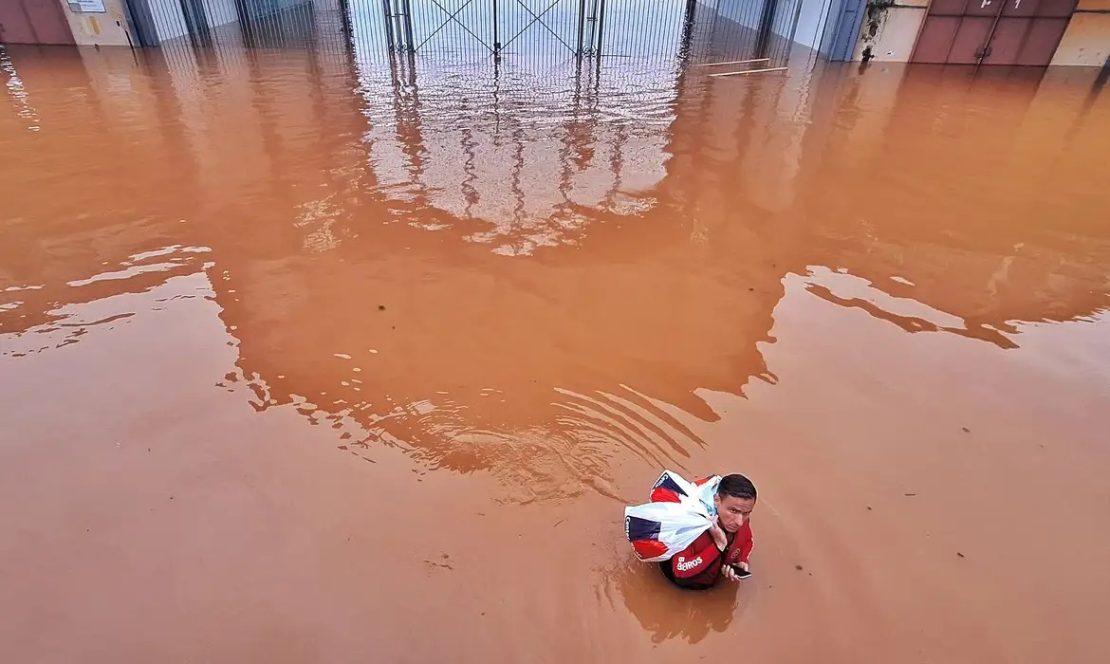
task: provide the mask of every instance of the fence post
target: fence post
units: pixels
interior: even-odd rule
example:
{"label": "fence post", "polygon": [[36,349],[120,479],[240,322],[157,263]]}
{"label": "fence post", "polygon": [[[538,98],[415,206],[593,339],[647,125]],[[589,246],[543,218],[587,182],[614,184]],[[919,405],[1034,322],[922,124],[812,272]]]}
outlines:
{"label": "fence post", "polygon": [[403,0],[404,8],[405,12],[404,17],[405,37],[407,44],[407,50],[410,54],[415,53],[415,45],[413,40],[413,36],[411,16],[411,9],[410,0]]}
{"label": "fence post", "polygon": [[388,51],[392,52],[396,50],[395,38],[392,23],[393,19],[391,5],[391,0],[382,0],[384,20]]}
{"label": "fence post", "polygon": [[498,0],[492,0],[493,16],[493,45],[495,59],[500,57],[501,44],[499,40],[499,30],[498,7]]}
{"label": "fence post", "polygon": [[348,42],[353,38],[352,31],[352,27],[350,21],[350,15],[349,0],[338,0],[338,7],[340,14],[343,32],[345,37]]}
{"label": "fence post", "polygon": [[589,31],[586,39],[588,46],[584,51],[592,56],[596,54],[595,46],[597,39],[597,25],[599,5],[600,0],[588,0],[590,3],[589,15],[585,20],[589,25]]}
{"label": "fence post", "polygon": [[196,0],[179,0],[179,4],[190,38],[194,43],[207,44],[211,43],[211,35],[203,3]]}
{"label": "fence post", "polygon": [[394,37],[396,46],[396,50],[400,52],[404,50],[405,34],[402,15],[403,7],[403,0],[391,0],[391,18],[394,23],[393,28]]}
{"label": "fence post", "polygon": [[768,49],[773,24],[778,4],[778,0],[765,0],[762,9],[759,21],[759,26],[756,41],[756,56],[761,58],[765,56]]}
{"label": "fence post", "polygon": [[578,22],[577,41],[577,48],[576,55],[579,60],[583,57],[583,42],[585,19],[585,6],[586,0],[579,0]]}
{"label": "fence post", "polygon": [[684,20],[680,44],[680,53],[683,58],[688,57],[693,30],[696,18],[696,8],[697,0],[687,0],[686,7],[684,13]]}
{"label": "fence post", "polygon": [[606,3],[606,0],[600,0],[600,11],[597,16],[596,31],[596,36],[595,55],[600,66],[601,51],[601,47],[603,39],[604,23]]}
{"label": "fence post", "polygon": [[138,42],[139,46],[157,46],[162,43],[156,27],[154,16],[147,0],[127,0],[125,6],[125,13],[130,14],[131,24]]}

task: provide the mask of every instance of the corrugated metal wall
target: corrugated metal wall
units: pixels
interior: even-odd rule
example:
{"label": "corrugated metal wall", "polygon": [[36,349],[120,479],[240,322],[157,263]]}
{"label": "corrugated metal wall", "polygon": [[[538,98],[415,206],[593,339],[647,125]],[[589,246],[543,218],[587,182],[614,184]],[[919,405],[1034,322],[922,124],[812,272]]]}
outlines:
{"label": "corrugated metal wall", "polygon": [[974,0],[934,0],[930,5],[914,51],[913,61],[925,63],[1021,65],[1046,66],[1051,61],[1076,6],[1076,0],[1005,0],[995,4]]}
{"label": "corrugated metal wall", "polygon": [[73,44],[74,40],[69,26],[63,14],[59,0],[0,0],[0,43],[55,44]]}

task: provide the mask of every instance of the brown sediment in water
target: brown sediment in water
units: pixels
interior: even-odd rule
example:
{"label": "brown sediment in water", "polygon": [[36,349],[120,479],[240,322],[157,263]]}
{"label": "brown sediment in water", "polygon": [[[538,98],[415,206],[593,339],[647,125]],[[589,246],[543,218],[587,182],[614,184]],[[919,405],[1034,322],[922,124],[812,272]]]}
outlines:
{"label": "brown sediment in water", "polygon": [[[1104,661],[1101,618],[1110,608],[1107,452],[1110,237],[1102,169],[1110,142],[1110,107],[1092,88],[1097,72],[826,66],[743,82],[663,69],[550,92],[543,106],[506,81],[495,100],[480,75],[469,90],[427,71],[418,89],[397,87],[383,70],[306,52],[251,52],[188,63],[153,53],[9,51],[8,112],[0,113],[0,235],[0,512],[4,597],[0,651],[8,661],[244,660],[683,661],[742,653],[759,661]],[[695,596],[671,590],[652,568],[634,562],[620,530],[621,503],[640,500],[661,466],[691,474],[743,470],[761,489],[753,580]]]}

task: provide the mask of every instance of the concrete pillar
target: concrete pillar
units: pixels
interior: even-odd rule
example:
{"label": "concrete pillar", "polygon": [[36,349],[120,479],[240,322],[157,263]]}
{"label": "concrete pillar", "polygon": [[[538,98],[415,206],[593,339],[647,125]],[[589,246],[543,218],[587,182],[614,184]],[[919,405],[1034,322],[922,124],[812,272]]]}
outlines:
{"label": "concrete pillar", "polygon": [[[87,11],[78,11],[74,9],[81,7],[82,3],[75,2],[71,3],[66,0],[58,0],[74,37],[75,43],[79,46],[130,46],[135,40],[129,25],[124,0],[103,0],[99,3],[88,3],[83,5]],[[88,10],[97,8],[101,4],[105,10],[101,12]]]}
{"label": "concrete pillar", "polygon": [[1069,22],[1051,63],[1053,65],[1069,65],[1103,67],[1110,63],[1110,0],[1079,0],[1077,7]]}

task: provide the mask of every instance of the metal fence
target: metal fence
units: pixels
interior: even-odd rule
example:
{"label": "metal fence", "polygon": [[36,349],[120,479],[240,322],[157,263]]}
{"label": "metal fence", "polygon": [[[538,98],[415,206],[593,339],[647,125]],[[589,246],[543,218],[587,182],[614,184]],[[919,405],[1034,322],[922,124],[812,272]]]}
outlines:
{"label": "metal fence", "polygon": [[140,43],[145,46],[151,46],[184,42],[199,46],[234,44],[240,46],[268,48],[303,48],[316,42],[321,34],[328,35],[344,31],[350,18],[344,0],[127,0],[130,12],[135,23]]}
{"label": "metal fence", "polygon": [[391,19],[385,26],[387,46],[395,50],[422,53],[432,52],[458,56],[486,56],[525,55],[532,57],[652,56],[674,51],[681,36],[685,13],[694,10],[697,4],[688,0],[382,0],[384,11]]}
{"label": "metal fence", "polygon": [[698,2],[704,8],[699,14],[706,19],[697,25],[700,33],[695,54],[698,60],[714,62],[744,59],[766,58],[769,63],[780,64],[785,61],[791,47],[801,8],[802,0],[713,0],[713,2]]}
{"label": "metal fence", "polygon": [[199,47],[344,49],[360,61],[383,61],[400,55],[411,59],[410,67],[424,62],[487,63],[494,61],[555,65],[567,61],[591,60],[597,65],[625,60],[710,62],[763,57],[770,63],[784,61],[789,52],[802,0],[127,0],[142,44]]}

